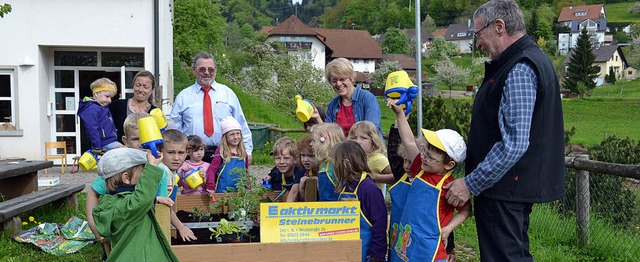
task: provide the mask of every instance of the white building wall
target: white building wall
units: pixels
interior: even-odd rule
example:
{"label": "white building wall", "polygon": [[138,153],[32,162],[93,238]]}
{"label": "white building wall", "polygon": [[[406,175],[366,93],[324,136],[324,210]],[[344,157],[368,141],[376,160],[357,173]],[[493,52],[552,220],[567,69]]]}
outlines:
{"label": "white building wall", "polygon": [[[326,65],[325,58],[325,46],[317,37],[303,36],[272,36],[267,39],[268,42],[278,41],[283,42],[312,42],[311,50],[309,51],[311,56],[313,65],[320,70],[324,70]],[[303,51],[291,51],[288,53],[295,55],[301,56],[300,52],[305,52]]]}
{"label": "white building wall", "polygon": [[[50,96],[50,89],[54,86],[51,66],[53,65],[53,49],[62,47],[71,49],[92,48],[127,48],[144,50],[145,70],[154,71],[153,1],[141,0],[68,0],[60,1],[38,0],[9,1],[13,9],[0,20],[0,36],[2,36],[2,48],[0,48],[0,68],[15,68],[15,85],[18,91],[14,96],[17,107],[16,132],[0,131],[0,157],[21,157],[34,160],[44,159],[44,141],[52,141],[52,117],[48,115],[47,103],[54,100]],[[167,87],[172,69],[172,26],[170,20],[173,0],[160,0],[161,12],[160,55],[160,72],[153,73],[161,75],[158,85]]]}
{"label": "white building wall", "polygon": [[348,60],[351,62],[354,68],[354,71],[359,72],[367,73],[371,73],[375,72],[375,59],[355,59],[349,58]]}

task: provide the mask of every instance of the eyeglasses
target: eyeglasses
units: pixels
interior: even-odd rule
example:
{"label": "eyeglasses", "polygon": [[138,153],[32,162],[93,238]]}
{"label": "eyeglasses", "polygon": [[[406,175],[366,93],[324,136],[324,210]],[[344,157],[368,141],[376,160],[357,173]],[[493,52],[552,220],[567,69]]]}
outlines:
{"label": "eyeglasses", "polygon": [[343,83],[347,81],[350,78],[331,78],[333,79],[329,79],[331,80],[329,81],[331,85],[334,85],[338,83],[339,82]]}
{"label": "eyeglasses", "polygon": [[485,26],[478,30],[477,31],[473,32],[473,38],[477,40],[481,31],[485,29],[496,21],[497,19],[489,23],[485,25]]}
{"label": "eyeglasses", "polygon": [[207,71],[211,74],[213,74],[214,73],[216,69],[212,67],[207,68],[203,67],[199,68],[198,67],[197,71],[202,74],[203,74]]}
{"label": "eyeglasses", "polygon": [[438,160],[432,157],[432,155],[428,152],[420,152],[421,156],[422,159],[428,162],[432,162],[431,163],[435,162],[439,162],[441,163],[445,161],[443,160]]}

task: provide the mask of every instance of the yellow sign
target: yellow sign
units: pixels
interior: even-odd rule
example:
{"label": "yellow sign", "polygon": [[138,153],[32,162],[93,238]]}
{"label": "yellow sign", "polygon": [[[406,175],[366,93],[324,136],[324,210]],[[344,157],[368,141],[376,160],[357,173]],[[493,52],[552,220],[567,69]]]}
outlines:
{"label": "yellow sign", "polygon": [[338,201],[336,202],[261,203],[260,208],[260,242],[264,243],[271,242],[295,242],[318,241],[345,240],[355,240],[360,239],[360,201]]}

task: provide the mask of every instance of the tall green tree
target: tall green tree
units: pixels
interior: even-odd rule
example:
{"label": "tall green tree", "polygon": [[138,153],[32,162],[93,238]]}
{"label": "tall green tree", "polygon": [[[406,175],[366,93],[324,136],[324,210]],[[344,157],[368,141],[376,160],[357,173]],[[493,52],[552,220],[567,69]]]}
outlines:
{"label": "tall green tree", "polygon": [[342,18],[344,14],[347,7],[350,4],[351,0],[340,0],[335,6],[331,7],[325,7],[324,12],[319,19],[323,28],[331,28],[335,29],[340,28]]}
{"label": "tall green tree", "polygon": [[385,37],[381,45],[383,53],[388,54],[405,54],[410,55],[411,50],[409,42],[405,34],[396,28],[389,28],[386,32]]}
{"label": "tall green tree", "polygon": [[[564,82],[564,88],[569,90],[572,92],[581,94],[585,91],[595,88],[595,83],[594,81],[600,71],[600,67],[594,64],[595,59],[596,57],[593,52],[593,48],[586,26],[581,32],[578,38],[577,44],[572,55],[569,62],[566,76]],[[584,86],[585,90],[581,90],[580,86]]]}
{"label": "tall green tree", "polygon": [[207,51],[212,53],[223,45],[224,41],[225,21],[220,12],[220,4],[215,1],[207,0],[182,0],[175,1],[174,16],[174,38],[174,57],[185,63],[191,64],[191,58],[197,53],[203,51]]}

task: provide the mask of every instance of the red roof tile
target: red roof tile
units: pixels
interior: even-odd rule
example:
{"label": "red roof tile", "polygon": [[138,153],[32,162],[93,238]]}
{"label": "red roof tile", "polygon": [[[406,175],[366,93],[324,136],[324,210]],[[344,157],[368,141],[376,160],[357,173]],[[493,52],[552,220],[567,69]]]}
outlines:
{"label": "red roof tile", "polygon": [[432,33],[432,34],[434,38],[436,37],[440,37],[444,38],[445,35],[448,28],[442,28],[438,29]]}
{"label": "red roof tile", "polygon": [[[563,7],[561,12],[558,18],[558,22],[568,21],[575,20],[596,19],[600,18],[601,12],[605,6],[602,4],[594,4],[596,5],[575,6]],[[576,12],[586,12],[586,15],[582,16],[576,16]]]}
{"label": "red roof tile", "polygon": [[327,47],[332,51],[330,58],[337,58],[341,57],[348,58],[371,59],[382,59],[382,50],[380,45],[376,42],[368,31],[364,30],[327,29],[321,28],[313,28],[320,35],[325,37],[324,42]]}
{"label": "red roof tile", "polygon": [[269,32],[272,35],[317,35],[314,31],[298,18],[294,14],[278,25],[272,28]]}
{"label": "red roof tile", "polygon": [[407,56],[409,55],[399,54],[382,54],[382,59],[386,61],[394,61],[400,64],[401,68],[405,70],[416,70],[417,63],[415,57]]}

